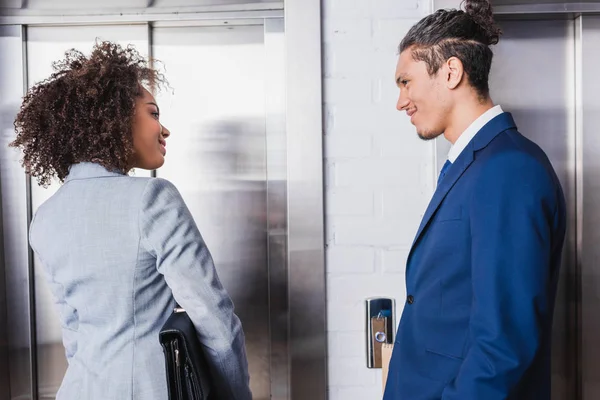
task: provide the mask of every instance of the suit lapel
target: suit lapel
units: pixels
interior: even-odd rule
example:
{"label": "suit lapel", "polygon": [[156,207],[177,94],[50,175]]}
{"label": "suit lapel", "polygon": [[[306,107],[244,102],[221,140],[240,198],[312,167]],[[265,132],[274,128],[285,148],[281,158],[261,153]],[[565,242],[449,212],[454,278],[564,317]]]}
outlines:
{"label": "suit lapel", "polygon": [[448,169],[446,175],[437,187],[424,215],[412,245],[407,262],[407,266],[416,245],[428,226],[432,217],[450,190],[469,167],[475,159],[475,153],[485,147],[499,134],[507,130],[517,128],[510,113],[505,112],[497,116],[485,125],[475,136],[455,161]]}
{"label": "suit lapel", "polygon": [[467,168],[470,166],[474,159],[472,147],[473,147],[473,142],[471,141],[455,161],[448,169],[445,176],[437,187],[424,215],[412,245],[413,247],[429,223],[433,215],[440,205],[442,201]]}

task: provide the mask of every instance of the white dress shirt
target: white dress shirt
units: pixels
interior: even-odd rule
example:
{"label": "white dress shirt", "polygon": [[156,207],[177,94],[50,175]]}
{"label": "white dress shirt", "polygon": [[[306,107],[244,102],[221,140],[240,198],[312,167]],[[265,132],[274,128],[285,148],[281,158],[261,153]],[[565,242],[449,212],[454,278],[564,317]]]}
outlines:
{"label": "white dress shirt", "polygon": [[458,138],[451,148],[448,154],[448,159],[452,164],[454,162],[476,134],[490,121],[497,116],[503,113],[503,111],[500,105],[496,105],[488,110],[471,123],[463,133]]}

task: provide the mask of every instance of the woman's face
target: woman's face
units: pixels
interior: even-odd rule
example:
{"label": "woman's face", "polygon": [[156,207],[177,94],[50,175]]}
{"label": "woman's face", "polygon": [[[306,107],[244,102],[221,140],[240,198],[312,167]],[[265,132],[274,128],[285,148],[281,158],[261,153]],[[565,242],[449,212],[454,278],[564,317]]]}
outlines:
{"label": "woman's face", "polygon": [[133,155],[133,167],[150,170],[159,169],[164,163],[164,158],[166,154],[166,138],[170,136],[170,132],[167,128],[163,127],[159,120],[159,109],[154,98],[150,92],[143,88],[142,96],[136,98],[132,132],[134,152]]}

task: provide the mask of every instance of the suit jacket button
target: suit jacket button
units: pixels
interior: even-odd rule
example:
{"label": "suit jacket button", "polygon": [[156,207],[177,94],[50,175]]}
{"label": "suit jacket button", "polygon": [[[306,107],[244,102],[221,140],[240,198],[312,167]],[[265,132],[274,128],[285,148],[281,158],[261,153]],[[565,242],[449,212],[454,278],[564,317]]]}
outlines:
{"label": "suit jacket button", "polygon": [[414,297],[412,295],[408,295],[407,298],[408,305],[409,304],[413,304],[414,302]]}

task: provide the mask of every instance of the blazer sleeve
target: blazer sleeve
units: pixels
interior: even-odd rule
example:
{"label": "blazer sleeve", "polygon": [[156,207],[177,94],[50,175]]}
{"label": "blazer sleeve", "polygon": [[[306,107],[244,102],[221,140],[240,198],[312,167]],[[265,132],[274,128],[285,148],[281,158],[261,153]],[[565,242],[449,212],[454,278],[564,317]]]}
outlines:
{"label": "blazer sleeve", "polygon": [[471,231],[473,303],[469,331],[470,344],[457,376],[445,389],[442,396],[442,400],[457,400],[478,399],[495,400],[506,399],[516,387],[533,360],[541,345],[542,332],[549,328],[547,324],[551,310],[551,299],[553,287],[550,257],[553,249],[554,228],[558,210],[555,186],[546,170],[536,160],[514,157],[489,161],[475,188],[470,208]]}
{"label": "blazer sleeve", "polygon": [[187,312],[196,327],[200,341],[204,347],[217,393],[228,399],[251,399],[244,335],[240,321],[234,313],[234,307],[232,301],[221,284],[214,266],[212,258],[191,214],[177,189],[168,181],[159,178],[149,180],[142,197],[142,203],[140,211],[140,233],[144,246],[156,259],[156,265],[159,273],[163,274],[167,284],[171,288],[174,298]]}

